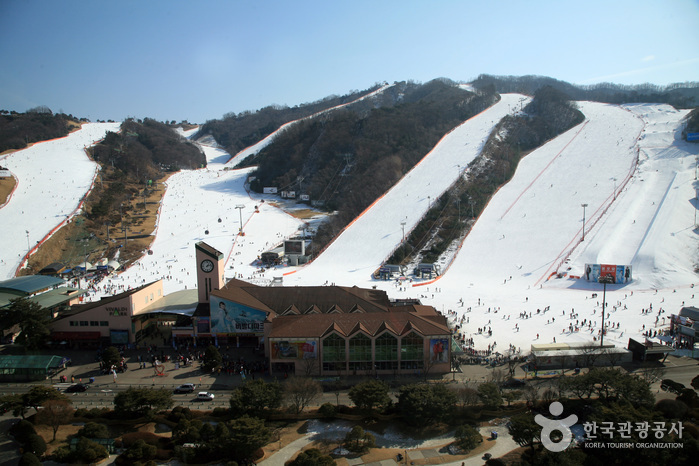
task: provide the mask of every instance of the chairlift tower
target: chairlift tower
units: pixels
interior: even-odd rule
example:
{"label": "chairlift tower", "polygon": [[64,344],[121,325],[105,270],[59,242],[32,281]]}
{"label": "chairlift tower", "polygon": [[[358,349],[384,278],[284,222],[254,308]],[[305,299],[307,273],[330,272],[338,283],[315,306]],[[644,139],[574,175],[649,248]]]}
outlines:
{"label": "chairlift tower", "polygon": [[239,234],[240,236],[244,236],[242,220],[242,210],[245,206],[241,204],[238,205],[234,208],[239,210],[240,225],[239,230]]}

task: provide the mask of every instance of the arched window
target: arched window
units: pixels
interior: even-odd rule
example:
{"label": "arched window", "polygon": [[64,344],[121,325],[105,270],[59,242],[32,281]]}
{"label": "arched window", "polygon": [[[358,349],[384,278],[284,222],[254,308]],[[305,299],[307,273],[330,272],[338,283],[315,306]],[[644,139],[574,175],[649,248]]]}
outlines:
{"label": "arched window", "polygon": [[361,333],[360,333],[349,339],[349,358],[350,370],[370,370],[372,367],[372,343],[369,337]]}
{"label": "arched window", "polygon": [[398,342],[397,338],[389,333],[385,333],[375,339],[375,366],[377,370],[394,370],[398,368]]}
{"label": "arched window", "polygon": [[401,362],[400,367],[405,370],[412,369],[416,370],[424,368],[424,338],[413,331],[401,338]]}
{"label": "arched window", "polygon": [[346,370],[346,358],[345,339],[337,334],[333,333],[322,341],[322,351],[323,371],[337,371]]}

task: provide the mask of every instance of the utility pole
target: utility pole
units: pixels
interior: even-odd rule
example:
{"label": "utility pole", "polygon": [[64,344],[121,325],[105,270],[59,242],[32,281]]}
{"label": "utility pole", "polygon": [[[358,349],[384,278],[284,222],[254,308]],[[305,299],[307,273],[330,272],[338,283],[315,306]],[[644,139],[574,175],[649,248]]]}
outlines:
{"label": "utility pole", "polygon": [[610,275],[599,276],[599,282],[603,284],[603,292],[602,315],[602,329],[600,339],[600,348],[604,347],[603,346],[603,340],[605,332],[605,324],[606,302],[606,287],[608,283],[613,284],[615,279]]}

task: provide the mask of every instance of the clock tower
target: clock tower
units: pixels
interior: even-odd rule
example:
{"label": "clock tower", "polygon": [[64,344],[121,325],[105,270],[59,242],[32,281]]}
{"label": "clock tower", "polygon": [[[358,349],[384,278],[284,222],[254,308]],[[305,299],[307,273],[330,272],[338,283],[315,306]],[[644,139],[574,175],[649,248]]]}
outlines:
{"label": "clock tower", "polygon": [[221,289],[224,284],[224,254],[204,242],[198,242],[195,246],[195,252],[197,268],[198,300],[199,303],[209,303],[209,296],[211,291]]}

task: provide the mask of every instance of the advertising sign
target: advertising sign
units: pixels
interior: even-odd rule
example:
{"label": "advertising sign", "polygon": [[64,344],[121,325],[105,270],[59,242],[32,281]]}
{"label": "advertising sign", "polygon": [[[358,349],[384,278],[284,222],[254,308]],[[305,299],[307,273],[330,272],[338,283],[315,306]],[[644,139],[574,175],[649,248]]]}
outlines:
{"label": "advertising sign", "polygon": [[110,342],[113,344],[124,345],[129,343],[128,336],[128,330],[120,330],[110,329]]}
{"label": "advertising sign", "polygon": [[257,336],[262,336],[264,329],[264,322],[266,318],[266,313],[216,296],[210,296],[211,333],[224,334],[253,334]]}
{"label": "advertising sign", "polygon": [[278,192],[278,188],[276,187],[263,187],[263,193],[266,194],[275,194]]}
{"label": "advertising sign", "polygon": [[272,359],[317,359],[317,342],[312,340],[285,340],[283,341],[275,341],[271,342],[271,347]]}
{"label": "advertising sign", "polygon": [[620,284],[627,283],[632,279],[632,266],[628,265],[593,264],[585,264],[585,269],[584,278],[588,281],[599,281],[600,276],[612,276],[614,279],[614,283]]}
{"label": "advertising sign", "polygon": [[284,253],[287,255],[305,255],[305,241],[301,240],[289,240],[284,242]]}
{"label": "advertising sign", "polygon": [[430,352],[431,362],[436,363],[440,363],[449,362],[449,344],[447,339],[430,339]]}

